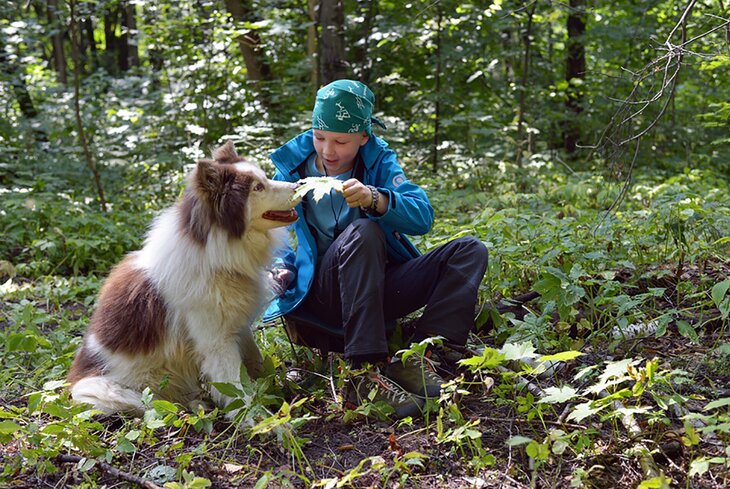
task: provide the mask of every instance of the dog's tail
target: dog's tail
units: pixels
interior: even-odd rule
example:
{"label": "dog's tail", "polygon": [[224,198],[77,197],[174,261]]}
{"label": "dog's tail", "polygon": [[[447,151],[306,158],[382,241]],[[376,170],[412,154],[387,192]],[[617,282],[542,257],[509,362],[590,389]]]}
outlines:
{"label": "dog's tail", "polygon": [[71,395],[74,400],[78,402],[91,404],[96,409],[106,414],[121,412],[139,415],[144,414],[144,408],[141,400],[142,394],[134,390],[125,387],[107,378],[99,376],[82,378],[70,387]]}

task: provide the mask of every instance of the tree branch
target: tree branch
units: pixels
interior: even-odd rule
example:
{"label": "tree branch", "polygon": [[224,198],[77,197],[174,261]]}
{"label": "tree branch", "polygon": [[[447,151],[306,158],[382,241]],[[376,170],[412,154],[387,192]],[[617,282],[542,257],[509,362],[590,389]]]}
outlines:
{"label": "tree branch", "polygon": [[[148,489],[162,489],[162,488],[149,479],[142,478],[116,468],[105,462],[95,459],[96,464],[93,466],[98,468],[105,473],[116,478],[139,485],[141,487]],[[71,455],[58,455],[55,460],[59,463],[73,463],[77,464],[81,461],[87,458],[83,457]]]}

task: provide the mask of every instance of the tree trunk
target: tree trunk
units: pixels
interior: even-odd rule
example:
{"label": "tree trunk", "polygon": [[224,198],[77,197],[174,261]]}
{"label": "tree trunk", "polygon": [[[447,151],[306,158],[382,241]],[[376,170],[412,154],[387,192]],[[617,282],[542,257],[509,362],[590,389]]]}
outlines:
{"label": "tree trunk", "polygon": [[320,52],[320,63],[321,80],[323,84],[327,84],[338,79],[346,78],[348,71],[348,65],[345,54],[344,27],[344,12],[341,0],[320,0],[319,23],[321,27]]}
{"label": "tree trunk", "polygon": [[[269,94],[261,84],[260,82],[267,82],[272,80],[272,74],[270,66],[264,58],[264,54],[261,50],[261,38],[256,30],[250,30],[237,38],[238,45],[246,66],[248,79],[252,84],[253,88],[257,91],[261,101],[265,106],[270,108],[272,104]],[[249,0],[225,0],[227,10],[236,22],[255,22],[258,20],[255,15],[254,10]]]}
{"label": "tree trunk", "polygon": [[84,20],[82,27],[84,31],[89,54],[88,56],[89,62],[89,71],[91,72],[95,71],[98,66],[98,52],[94,32],[94,27],[92,18],[90,17]]}
{"label": "tree trunk", "polygon": [[359,38],[355,47],[354,64],[359,72],[358,75],[359,80],[366,84],[369,84],[372,68],[372,61],[369,57],[369,39],[372,32],[373,19],[377,10],[378,3],[377,0],[358,0],[358,4],[359,14],[364,18],[359,27]]}
{"label": "tree trunk", "polygon": [[522,168],[523,148],[525,141],[524,117],[526,109],[527,89],[527,85],[529,78],[531,44],[533,20],[537,2],[533,2],[532,6],[528,13],[528,19],[526,29],[523,37],[524,41],[524,50],[522,66],[522,73],[519,91],[520,89],[518,108],[517,136],[516,139],[516,163],[518,167]]}
{"label": "tree trunk", "polygon": [[136,19],[136,9],[135,4],[128,4],[126,7],[126,24],[129,34],[129,62],[131,67],[140,67],[140,62],[138,44],[139,35],[138,34]]}
{"label": "tree trunk", "polygon": [[310,82],[315,92],[319,86],[319,74],[318,41],[318,17],[319,5],[317,0],[307,0],[307,11],[310,23],[310,24],[307,30],[307,53],[311,63]]}
{"label": "tree trunk", "polygon": [[[19,105],[21,113],[25,118],[30,119],[36,118],[38,114],[28,90],[27,84],[19,66],[9,60],[8,55],[4,50],[0,50],[0,70],[7,75],[10,80],[13,93]],[[5,40],[3,37],[2,44],[5,45]]]}
{"label": "tree trunk", "polygon": [[[246,65],[249,80],[254,81],[271,80],[271,72],[270,67],[266,61],[262,59],[261,46],[261,38],[256,30],[251,30],[237,38],[238,45]],[[248,0],[226,0],[226,6],[228,11],[237,22],[254,22],[257,20],[254,15],[252,6]]]}
{"label": "tree trunk", "polygon": [[104,13],[104,32],[105,40],[104,63],[108,71],[112,74],[117,74],[119,71],[118,53],[119,49],[119,39],[117,36],[116,31],[118,19],[118,9],[116,6],[112,6]]}
{"label": "tree trunk", "polygon": [[436,65],[434,94],[435,98],[434,117],[434,132],[432,148],[432,171],[435,175],[438,171],[439,153],[438,149],[440,136],[441,88],[441,80],[442,62],[441,49],[442,31],[443,9],[440,3],[437,6],[436,44]]}
{"label": "tree trunk", "polygon": [[59,8],[57,0],[48,0],[47,15],[50,30],[51,30],[52,55],[54,63],[54,67],[57,73],[59,82],[66,85],[68,81],[67,77],[66,62],[63,41],[65,27],[61,22],[59,18]]}
{"label": "tree trunk", "polygon": [[117,7],[117,18],[119,19],[120,33],[118,40],[117,62],[119,71],[123,73],[129,70],[130,66],[130,36],[129,27],[127,24],[127,8],[128,6],[126,1],[121,1]]}
{"label": "tree trunk", "polygon": [[570,13],[567,20],[568,41],[567,46],[566,74],[565,78],[568,83],[567,96],[565,103],[567,111],[567,118],[564,122],[563,132],[564,148],[569,153],[575,153],[580,137],[580,126],[577,119],[582,110],[583,84],[576,84],[575,80],[584,80],[586,70],[585,47],[583,41],[583,37],[586,28],[585,9],[585,0],[570,0]]}
{"label": "tree trunk", "polygon": [[107,204],[100,174],[97,166],[89,147],[81,115],[80,100],[80,84],[81,72],[80,59],[78,47],[79,31],[76,19],[76,0],[69,0],[70,16],[70,28],[71,50],[74,68],[74,111],[76,120],[78,136],[82,147],[87,166],[92,173],[99,200],[100,207],[103,212],[107,212]]}

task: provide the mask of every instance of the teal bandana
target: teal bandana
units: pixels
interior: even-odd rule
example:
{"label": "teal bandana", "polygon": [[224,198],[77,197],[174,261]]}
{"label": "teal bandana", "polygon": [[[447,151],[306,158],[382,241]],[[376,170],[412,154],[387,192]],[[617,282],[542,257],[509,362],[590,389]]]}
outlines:
{"label": "teal bandana", "polygon": [[369,88],[359,81],[347,80],[337,80],[323,87],[317,92],[315,105],[312,114],[312,128],[340,133],[353,133],[364,131],[370,136],[372,135],[372,124],[374,123],[385,129],[385,125],[372,116],[375,100],[375,96]]}

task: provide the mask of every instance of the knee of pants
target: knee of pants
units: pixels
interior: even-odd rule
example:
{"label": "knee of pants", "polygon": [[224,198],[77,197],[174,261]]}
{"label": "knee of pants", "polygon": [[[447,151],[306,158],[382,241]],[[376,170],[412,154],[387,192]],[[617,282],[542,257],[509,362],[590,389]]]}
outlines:
{"label": "knee of pants", "polygon": [[488,249],[480,240],[472,236],[464,236],[458,238],[455,240],[465,251],[465,256],[472,256],[475,264],[487,266],[488,260]]}
{"label": "knee of pants", "polygon": [[383,232],[379,225],[370,219],[362,218],[354,221],[346,230],[347,235],[346,240],[350,245],[356,244],[358,249],[369,249],[378,251],[385,250],[385,237]]}

